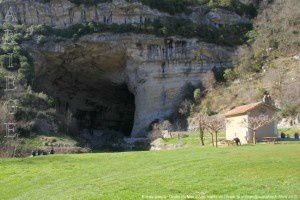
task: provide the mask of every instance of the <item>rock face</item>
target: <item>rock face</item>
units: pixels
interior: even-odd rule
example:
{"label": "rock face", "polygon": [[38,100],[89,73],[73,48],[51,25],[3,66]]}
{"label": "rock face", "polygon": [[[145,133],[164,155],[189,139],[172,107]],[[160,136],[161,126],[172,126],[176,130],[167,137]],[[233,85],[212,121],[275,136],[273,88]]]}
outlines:
{"label": "rock face", "polygon": [[[134,121],[131,136],[136,137],[144,137],[149,126],[155,119],[163,119],[171,115],[183,99],[187,85],[199,86],[205,73],[215,68],[232,66],[230,58],[233,49],[200,42],[194,39],[187,39],[171,37],[166,39],[148,35],[122,34],[114,35],[108,34],[94,34],[83,37],[75,43],[71,41],[64,41],[59,43],[49,42],[42,48],[29,44],[36,61],[36,86],[41,91],[45,91],[52,96],[56,97],[61,103],[61,111],[70,111],[74,116],[79,115],[81,111],[95,112],[95,116],[90,118],[98,118],[98,121],[93,129],[109,128],[108,123],[112,127],[121,127],[122,122],[128,125],[129,121]],[[130,127],[124,125],[123,131],[129,131]],[[101,125],[102,120],[107,122]]]}
{"label": "rock face", "polygon": [[193,11],[187,18],[193,21],[194,23],[199,24],[206,24],[215,26],[224,25],[229,25],[244,24],[248,24],[251,22],[246,18],[242,17],[237,14],[223,9],[217,8],[210,11],[201,6],[199,6],[195,8],[194,7]]}
{"label": "rock face", "polygon": [[78,6],[66,0],[52,0],[48,3],[43,3],[42,1],[34,0],[5,0],[1,2],[0,13],[0,21],[2,22],[9,19],[12,13],[14,16],[14,20],[20,23],[29,25],[42,24],[59,28],[61,28],[80,23],[91,22],[91,21],[109,24],[117,23],[115,24],[132,23],[142,23],[146,20],[151,20],[169,15],[164,14],[152,9],[137,2],[135,3],[129,3],[125,0],[115,0],[110,3],[103,3],[91,6],[83,5]]}
{"label": "rock face", "polygon": [[[71,25],[89,22],[95,22],[107,24],[118,24],[143,23],[146,21],[153,21],[156,19],[167,17],[171,17],[170,15],[150,8],[138,2],[129,3],[125,0],[114,0],[109,3],[103,3],[95,5],[82,5],[78,6],[66,0],[52,0],[48,3],[42,3],[42,0],[2,0],[0,8],[0,23],[7,21],[13,21],[16,23],[20,23],[30,25],[42,24],[58,28],[63,28]],[[201,24],[217,25],[222,24],[231,25],[241,23],[251,23],[246,19],[236,14],[222,9],[215,9],[209,12],[204,8],[200,6],[194,8],[192,13],[188,15],[181,15],[180,17],[191,19],[194,23]]]}
{"label": "rock face", "polygon": [[242,23],[250,23],[249,20],[245,19],[238,15],[229,11],[221,9],[215,9],[211,11],[205,16],[205,19],[207,24],[220,25],[232,25]]}
{"label": "rock face", "polygon": [[[102,135],[101,131],[111,130],[122,132],[127,136],[136,137],[145,137],[149,126],[154,120],[166,118],[174,112],[184,97],[187,85],[199,86],[205,73],[215,68],[232,66],[231,57],[235,49],[197,41],[197,39],[189,39],[176,37],[162,38],[151,35],[98,33],[84,36],[76,41],[69,39],[59,41],[50,39],[41,47],[33,41],[28,41],[22,45],[28,50],[34,59],[36,76],[35,89],[46,93],[56,99],[58,112],[63,120],[74,132]],[[54,0],[49,3],[43,3],[31,0],[5,0],[0,3],[0,20],[4,21],[11,17],[7,11],[9,10],[17,17],[10,20],[29,25],[34,24],[44,24],[60,28],[69,26],[73,24],[93,21],[107,23],[126,23],[141,22],[145,20],[168,16],[139,3],[129,3],[123,0],[116,0],[111,3],[105,3],[94,6],[77,6],[65,0]]]}

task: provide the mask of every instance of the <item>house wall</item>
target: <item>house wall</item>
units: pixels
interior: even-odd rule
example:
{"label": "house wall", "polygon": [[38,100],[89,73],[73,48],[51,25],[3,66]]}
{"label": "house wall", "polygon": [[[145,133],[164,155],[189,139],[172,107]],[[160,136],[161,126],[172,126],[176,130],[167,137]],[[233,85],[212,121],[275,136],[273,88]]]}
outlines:
{"label": "house wall", "polygon": [[[248,122],[248,118],[263,115],[271,117],[275,115],[276,113],[274,109],[262,105],[262,106],[250,111],[246,114],[242,115],[232,116],[226,118],[226,138],[227,140],[231,140],[237,137],[241,140],[241,144],[252,143],[253,139],[252,140],[253,135],[252,131],[248,129],[246,123]],[[258,129],[256,135],[257,141],[262,140],[263,137],[278,137],[277,124],[276,120],[275,122],[269,124]]]}
{"label": "house wall", "polygon": [[227,140],[231,140],[237,137],[239,138],[242,144],[246,144],[249,139],[251,139],[249,135],[249,131],[245,124],[248,120],[248,116],[246,115],[241,115],[237,116],[233,116],[226,118],[226,138]]}
{"label": "house wall", "polygon": [[[277,127],[277,123],[275,120],[274,122],[266,125],[258,129],[256,135],[257,141],[262,140],[263,137],[277,137],[278,135]],[[249,117],[253,117],[261,115],[266,115],[264,116],[272,117],[276,114],[274,110],[268,107],[264,106],[263,106],[259,108],[251,111],[249,113]]]}

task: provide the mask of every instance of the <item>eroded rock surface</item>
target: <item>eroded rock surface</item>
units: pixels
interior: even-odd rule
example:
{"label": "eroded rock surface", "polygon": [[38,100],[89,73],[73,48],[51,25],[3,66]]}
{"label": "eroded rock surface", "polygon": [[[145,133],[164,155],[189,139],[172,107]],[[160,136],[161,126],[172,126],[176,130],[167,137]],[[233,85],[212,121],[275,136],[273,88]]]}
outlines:
{"label": "eroded rock surface", "polygon": [[130,3],[125,0],[114,0],[108,3],[101,3],[94,5],[83,5],[78,6],[66,0],[53,0],[48,3],[44,3],[38,0],[2,0],[0,8],[0,23],[7,21],[13,21],[16,23],[20,23],[30,25],[42,24],[58,28],[63,28],[71,25],[89,22],[94,22],[108,24],[120,24],[141,23],[167,17],[179,17],[187,18],[198,24],[205,24],[214,25],[223,24],[230,25],[242,23],[250,23],[249,20],[234,13],[223,9],[216,9],[209,11],[201,6],[194,8],[191,14],[180,14],[177,16],[171,16],[170,14],[161,12],[155,9],[151,9],[151,8],[138,2],[134,2]]}
{"label": "eroded rock surface", "polygon": [[100,3],[92,6],[82,5],[78,6],[66,0],[53,0],[48,3],[44,3],[37,0],[5,0],[1,2],[0,13],[0,23],[10,19],[10,14],[14,14],[14,20],[20,23],[29,25],[40,24],[61,28],[80,23],[91,22],[90,21],[108,24],[142,23],[146,20],[152,20],[161,17],[167,16],[169,15],[151,9],[147,6],[145,6],[138,2],[130,3],[124,0],[114,0],[110,3]]}
{"label": "eroded rock surface", "polygon": [[[184,90],[188,84],[199,86],[203,75],[214,68],[225,67],[230,67],[232,63],[230,59],[234,49],[201,42],[194,39],[186,39],[173,37],[164,39],[149,35],[122,34],[114,35],[108,34],[95,34],[82,37],[78,42],[66,41],[55,43],[50,41],[41,48],[32,44],[27,44],[35,58],[36,66],[37,87],[58,99],[62,102],[62,110],[69,111],[75,116],[82,111],[98,111],[95,116],[105,113],[105,115],[99,116],[99,124],[95,125],[94,129],[103,128],[100,122],[106,119],[105,126],[110,123],[112,127],[122,127],[122,123],[128,124],[133,118],[134,112],[134,122],[132,130],[132,136],[137,137],[145,136],[149,124],[157,119],[163,119],[172,114],[184,97]],[[124,130],[128,132],[130,128],[125,126]]]}
{"label": "eroded rock surface", "polygon": [[[76,41],[72,39],[56,40],[49,38],[45,45],[39,45],[33,40],[25,42],[21,45],[29,51],[34,60],[36,77],[35,89],[46,93],[56,99],[58,112],[62,120],[75,132],[102,135],[101,130],[111,130],[123,133],[127,136],[137,137],[146,137],[149,126],[154,120],[163,119],[171,115],[175,111],[185,95],[185,89],[187,85],[199,86],[205,73],[215,68],[226,67],[232,67],[231,57],[235,49],[197,41],[197,39],[189,39],[177,37],[160,38],[152,35],[134,34],[95,33],[81,37]],[[160,17],[166,17],[170,15],[149,8],[139,3],[129,3],[124,0],[115,0],[110,3],[103,3],[93,6],[77,6],[66,0],[54,0],[49,3],[42,3],[37,0],[5,0],[0,3],[0,21],[3,22],[11,17],[9,13],[15,16],[10,21],[31,25],[43,24],[58,28],[63,28],[77,23],[96,22],[109,24],[142,23],[146,20],[153,20]],[[201,23],[208,19],[208,15],[199,8],[194,11],[198,13],[187,16]],[[226,19],[224,23],[233,24],[239,22],[241,18],[234,20]]]}

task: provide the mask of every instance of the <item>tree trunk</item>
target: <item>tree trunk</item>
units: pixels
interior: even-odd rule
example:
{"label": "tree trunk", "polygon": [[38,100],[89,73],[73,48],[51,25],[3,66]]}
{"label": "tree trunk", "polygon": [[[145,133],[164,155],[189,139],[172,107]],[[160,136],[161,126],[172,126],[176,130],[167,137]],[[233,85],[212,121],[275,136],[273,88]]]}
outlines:
{"label": "tree trunk", "polygon": [[200,137],[201,145],[204,146],[204,132],[202,128],[199,128],[200,133]]}
{"label": "tree trunk", "polygon": [[215,142],[217,148],[218,146],[217,133],[218,132],[215,132]]}
{"label": "tree trunk", "polygon": [[253,130],[253,144],[256,144],[256,130]]}
{"label": "tree trunk", "polygon": [[214,137],[212,132],[211,135],[212,145],[215,146],[214,143]]}

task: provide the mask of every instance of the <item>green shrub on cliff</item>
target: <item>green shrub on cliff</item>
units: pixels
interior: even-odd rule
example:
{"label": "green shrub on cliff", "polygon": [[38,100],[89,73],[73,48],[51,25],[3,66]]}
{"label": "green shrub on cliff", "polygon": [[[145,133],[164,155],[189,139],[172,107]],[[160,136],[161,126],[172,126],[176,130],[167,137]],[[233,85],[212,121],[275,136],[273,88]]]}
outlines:
{"label": "green shrub on cliff", "polygon": [[[18,77],[20,81],[23,81],[27,83],[25,84],[31,84],[33,80],[34,76],[34,71],[33,62],[32,60],[26,52],[19,46],[15,46],[11,51],[11,48],[1,48],[0,62],[0,66],[4,69],[8,71],[14,71],[18,70],[19,74]],[[11,58],[12,60],[12,64],[10,67],[9,64],[10,57],[9,53],[13,53]]]}
{"label": "green shrub on cliff", "polygon": [[232,81],[236,79],[236,77],[237,79],[239,74],[235,71],[237,70],[233,69],[229,68],[229,69],[224,70],[224,75],[223,73],[224,78],[228,81]]}
{"label": "green shrub on cliff", "polygon": [[28,87],[21,100],[20,101],[20,105],[23,107],[30,107],[34,108],[39,111],[44,110],[46,110],[54,107],[54,100],[50,98],[50,97],[43,93],[36,93],[31,90],[31,87]]}
{"label": "green shrub on cliff", "polygon": [[207,25],[199,25],[195,24],[188,19],[178,18],[167,18],[163,20],[158,19],[151,22],[146,22],[142,24],[107,24],[91,22],[86,24],[76,24],[71,26],[64,29],[59,29],[53,28],[46,26],[40,26],[35,28],[34,34],[38,34],[50,36],[53,35],[60,37],[67,38],[72,38],[77,39],[80,37],[88,34],[106,32],[117,33],[121,33],[152,34],[163,37],[167,37],[176,35],[181,36],[188,38],[194,37],[207,42],[215,43],[225,45],[239,45],[247,40],[246,33],[253,28],[250,24],[242,24],[227,26],[220,26],[219,28]]}
{"label": "green shrub on cliff", "polygon": [[[2,43],[0,47],[0,64],[1,68],[9,72],[17,71],[17,69],[19,73],[18,76],[19,80],[27,84],[31,84],[34,78],[34,70],[33,63],[32,59],[28,53],[22,48],[21,44],[26,38],[25,37],[28,32],[28,28],[24,25],[17,25],[13,26],[10,24],[4,23],[0,28],[1,32],[6,29],[13,30],[13,35],[9,38],[5,38],[7,39],[10,44],[6,44]],[[10,59],[12,59],[12,64],[10,67],[10,62],[9,64]],[[32,34],[31,36],[26,39],[28,39],[32,38]],[[10,57],[10,54],[12,54],[12,57]]]}

